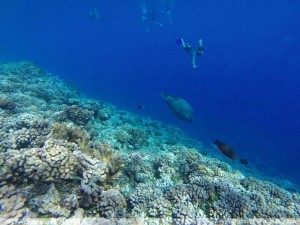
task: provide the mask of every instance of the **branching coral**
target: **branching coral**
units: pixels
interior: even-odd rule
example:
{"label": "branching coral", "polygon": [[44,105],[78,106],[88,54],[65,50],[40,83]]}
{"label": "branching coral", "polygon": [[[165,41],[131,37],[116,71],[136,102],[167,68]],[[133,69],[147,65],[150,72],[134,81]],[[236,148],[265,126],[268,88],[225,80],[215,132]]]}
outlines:
{"label": "branching coral", "polygon": [[3,153],[0,153],[0,158],[3,158],[1,165],[11,170],[15,177],[16,176],[37,180],[52,181],[58,179],[69,179],[81,172],[86,184],[93,176],[93,180],[104,181],[105,179],[107,169],[105,164],[95,159],[92,159],[82,153],[76,144],[69,143],[65,141],[61,141],[49,139],[42,148],[22,149],[21,151],[13,150],[7,151]]}
{"label": "branching coral", "polygon": [[165,224],[195,224],[199,219],[204,217],[203,211],[191,203],[190,198],[188,194],[188,189],[184,186],[175,186],[165,193],[159,183],[155,184],[140,184],[130,198],[133,209],[133,215],[141,215],[145,214],[149,217],[160,218],[164,221],[169,221]]}
{"label": "branching coral", "polygon": [[26,200],[26,196],[13,185],[5,182],[1,182],[3,183],[0,186],[0,224],[15,224],[30,211],[24,207]]}
{"label": "branching coral", "polygon": [[106,179],[105,180],[104,186],[111,187],[121,174],[121,171],[124,165],[124,161],[120,152],[118,152],[111,147],[110,145],[106,144],[102,144],[98,142],[94,142],[90,147],[90,148],[85,150],[84,153],[88,155],[105,163],[107,167]]}
{"label": "branching coral", "polygon": [[162,191],[154,185],[150,184],[140,184],[137,188],[135,192],[131,194],[130,198],[130,202],[132,206],[133,215],[137,215],[136,216],[140,215],[144,213],[149,216],[152,217],[157,217],[170,216],[170,212],[171,206],[170,202],[165,199]]}
{"label": "branching coral", "polygon": [[81,125],[86,125],[91,118],[93,116],[94,112],[84,109],[83,109],[76,105],[71,105],[73,106],[67,107],[64,111],[66,118],[70,120],[76,124]]}
{"label": "branching coral", "polygon": [[[251,179],[242,181],[242,184],[246,189],[239,185],[237,186],[235,181],[230,181],[235,177],[226,170],[228,176],[224,176],[225,171],[218,167],[207,162],[195,152],[188,152],[184,148],[181,155],[176,149],[172,155],[156,157],[154,165],[148,158],[146,163],[139,153],[129,159],[137,158],[134,167],[125,167],[126,174],[135,177],[140,173],[148,173],[148,178],[143,180],[144,184],[140,184],[130,196],[134,214],[145,214],[150,217],[154,215],[158,217],[170,216],[170,214],[159,214],[153,204],[160,205],[164,202],[169,204],[167,211],[171,213],[173,224],[181,224],[183,223],[192,224],[201,217],[205,215],[213,219],[224,218],[251,218],[256,217],[260,218],[279,217],[297,217],[298,214],[295,199],[291,201],[292,195],[277,186]],[[166,171],[172,171],[172,176],[168,176],[168,172],[165,174],[162,169]],[[167,185],[163,182],[174,180]],[[156,196],[153,200],[147,195]],[[150,167],[141,166],[138,164],[145,165],[150,165]],[[178,181],[184,182],[178,185]],[[286,208],[279,206],[283,204]],[[154,176],[156,180],[151,180]],[[177,167],[176,171],[173,167]],[[182,179],[185,174],[187,176]],[[177,175],[180,179],[176,178]]]}
{"label": "branching coral", "polygon": [[250,199],[248,196],[239,192],[234,192],[236,191],[232,190],[229,192],[222,192],[220,195],[220,199],[213,203],[212,207],[213,211],[211,215],[209,215],[213,218],[251,218],[252,216],[252,207]]}

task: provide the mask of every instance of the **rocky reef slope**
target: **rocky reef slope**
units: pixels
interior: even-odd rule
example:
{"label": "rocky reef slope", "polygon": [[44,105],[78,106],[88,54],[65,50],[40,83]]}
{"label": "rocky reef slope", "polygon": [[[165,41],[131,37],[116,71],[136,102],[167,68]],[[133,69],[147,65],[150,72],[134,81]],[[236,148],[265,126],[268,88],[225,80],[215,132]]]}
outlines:
{"label": "rocky reef slope", "polygon": [[[272,183],[247,176],[240,171],[228,164],[204,154],[206,150],[201,144],[190,139],[179,129],[131,114],[104,102],[84,97],[78,90],[29,62],[0,64],[0,224],[15,224],[17,221],[32,224],[212,224],[216,223],[223,224],[233,219],[239,224],[248,219],[258,219],[263,224],[292,224],[300,217],[300,198],[297,192],[290,192]],[[252,224],[250,220],[245,224]]]}

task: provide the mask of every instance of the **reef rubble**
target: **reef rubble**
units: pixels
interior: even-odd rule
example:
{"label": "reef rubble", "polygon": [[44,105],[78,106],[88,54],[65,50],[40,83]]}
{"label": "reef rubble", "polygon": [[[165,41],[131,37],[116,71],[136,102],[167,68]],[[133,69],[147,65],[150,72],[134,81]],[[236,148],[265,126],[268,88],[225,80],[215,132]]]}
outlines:
{"label": "reef rubble", "polygon": [[180,129],[121,110],[103,101],[85,97],[80,91],[30,62],[1,63],[0,71],[0,224],[7,224],[149,224],[296,224],[300,223],[300,197],[298,193],[289,191],[271,182],[263,180],[237,169],[225,161],[212,157],[202,144],[191,139]]}

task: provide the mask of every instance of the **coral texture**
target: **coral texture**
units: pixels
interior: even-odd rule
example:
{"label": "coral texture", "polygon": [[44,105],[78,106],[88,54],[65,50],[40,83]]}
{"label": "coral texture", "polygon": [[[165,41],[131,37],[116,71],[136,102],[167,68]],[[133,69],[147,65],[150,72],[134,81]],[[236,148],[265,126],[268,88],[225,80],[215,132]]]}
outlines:
{"label": "coral texture", "polygon": [[81,174],[85,183],[89,183],[93,176],[93,180],[104,181],[106,176],[105,174],[107,169],[105,164],[98,161],[87,156],[82,153],[77,145],[69,142],[51,139],[48,139],[42,148],[36,148],[16,150],[9,149],[11,150],[1,153],[0,154],[0,158],[2,158],[1,165],[11,172],[15,176],[22,177],[34,180],[52,181],[60,179],[69,179],[81,172]]}
{"label": "coral texture", "polygon": [[67,209],[60,206],[59,204],[61,201],[60,195],[59,193],[53,184],[52,184],[45,195],[39,196],[33,199],[31,203],[36,211],[41,214],[46,214],[52,216],[58,217],[60,216],[69,217],[70,215],[70,210]]}
{"label": "coral texture", "polygon": [[0,64],[0,224],[32,224],[202,224],[251,224],[247,219],[260,219],[253,224],[291,224],[299,222],[300,214],[300,199],[297,186],[288,181],[267,177],[256,169],[232,162],[219,154],[213,148],[205,147],[198,141],[191,139],[180,129],[129,113],[102,101],[83,97],[77,89],[68,85],[56,77],[29,62]]}
{"label": "coral texture", "polygon": [[66,116],[66,118],[70,120],[76,124],[81,125],[85,125],[90,120],[94,113],[95,112],[88,111],[87,109],[83,109],[76,105],[72,105],[72,106],[66,108],[64,112]]}
{"label": "coral texture", "polygon": [[0,213],[0,224],[11,224],[18,221],[21,218],[26,214],[26,210],[23,208],[25,203],[26,199],[23,194],[18,191],[14,185],[9,185],[7,184],[1,187],[0,188],[0,208],[1,206]]}

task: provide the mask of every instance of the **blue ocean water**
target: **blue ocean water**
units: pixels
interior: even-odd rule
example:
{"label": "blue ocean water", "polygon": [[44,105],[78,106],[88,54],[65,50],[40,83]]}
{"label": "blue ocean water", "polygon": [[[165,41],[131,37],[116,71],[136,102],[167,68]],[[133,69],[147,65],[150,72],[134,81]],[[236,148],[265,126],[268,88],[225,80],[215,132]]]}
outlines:
{"label": "blue ocean water", "polygon": [[[29,60],[76,85],[88,95],[96,98],[100,98],[126,110],[167,123],[176,125],[210,148],[214,140],[219,139],[233,146],[239,156],[248,159],[250,164],[272,175],[279,175],[300,184],[299,166],[300,154],[300,29],[300,2],[296,0],[247,0],[243,1],[233,0],[224,1],[212,0],[173,0],[174,6],[172,10],[172,22],[168,17],[163,0],[104,1],[88,0],[49,0],[0,0],[0,61]],[[159,95],[163,92],[182,97],[192,105],[195,111],[195,121],[189,123],[179,120],[167,107]],[[175,42],[181,37],[195,47],[199,39],[203,39],[204,55],[196,58],[198,67],[193,69],[190,57],[184,49]],[[143,20],[143,9],[149,14],[147,20]],[[145,109],[137,110],[136,105],[143,105]],[[97,13],[98,18],[90,14]]]}

